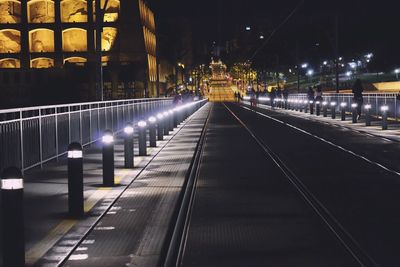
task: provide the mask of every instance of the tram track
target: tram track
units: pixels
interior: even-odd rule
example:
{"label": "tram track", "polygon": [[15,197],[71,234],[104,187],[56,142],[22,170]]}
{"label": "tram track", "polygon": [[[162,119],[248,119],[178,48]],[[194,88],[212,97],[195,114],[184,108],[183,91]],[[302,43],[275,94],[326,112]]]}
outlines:
{"label": "tram track", "polygon": [[[370,256],[332,214],[307,187],[301,180],[269,146],[263,142],[260,138],[247,124],[243,122],[235,112],[230,109],[227,105],[223,105],[237,122],[240,126],[244,128],[265,154],[266,158],[274,163],[305,202],[333,235],[359,266],[378,266],[374,259]],[[167,267],[174,266],[183,266],[183,261],[187,247],[188,232],[190,228],[193,208],[196,198],[196,187],[203,158],[203,152],[210,116],[209,114],[196,150],[195,156],[191,165],[189,177],[181,205],[179,208],[179,213],[167,254],[163,266]]]}
{"label": "tram track", "polygon": [[359,266],[379,266],[376,262],[361,246],[357,241],[334,216],[329,210],[308,188],[302,181],[284,161],[253,131],[250,128],[246,123],[242,121],[236,113],[225,104],[224,105],[225,107],[244,129],[248,132],[251,137],[265,153],[266,157],[272,160],[304,200],[343,246],[359,264]]}

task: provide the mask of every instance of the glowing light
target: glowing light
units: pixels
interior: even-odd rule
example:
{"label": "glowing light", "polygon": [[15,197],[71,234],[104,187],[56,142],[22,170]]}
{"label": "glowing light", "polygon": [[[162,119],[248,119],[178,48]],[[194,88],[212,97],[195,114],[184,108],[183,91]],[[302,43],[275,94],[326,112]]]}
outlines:
{"label": "glowing light", "polygon": [[78,158],[82,158],[83,156],[83,152],[78,150],[73,150],[75,151],[68,151],[68,153],[67,157],[70,158],[74,158],[72,159]]}
{"label": "glowing light", "polygon": [[147,125],[146,121],[142,120],[138,122],[138,126],[142,128],[147,126]]}
{"label": "glowing light", "polygon": [[24,187],[23,183],[23,179],[19,178],[20,179],[14,178],[12,179],[2,179],[1,182],[1,189],[4,190],[14,190],[23,189]]}
{"label": "glowing light", "polygon": [[335,102],[331,102],[330,105],[332,106],[336,106],[338,104]]}
{"label": "glowing light", "polygon": [[109,134],[105,134],[102,138],[102,142],[106,144],[110,144],[114,142],[114,138],[113,135]]}
{"label": "glowing light", "polygon": [[323,101],[322,104],[324,106],[328,105],[328,102],[327,101]]}
{"label": "glowing light", "polygon": [[389,110],[389,106],[385,105],[381,107],[381,111],[383,112],[387,112]]}
{"label": "glowing light", "polygon": [[368,110],[372,108],[372,105],[371,104],[367,104],[363,107],[367,110]]}
{"label": "glowing light", "polygon": [[358,106],[358,104],[356,103],[352,103],[351,107],[353,108],[357,108]]}
{"label": "glowing light", "polygon": [[347,103],[343,102],[339,105],[342,107],[346,107],[347,105]]}
{"label": "glowing light", "polygon": [[133,134],[134,130],[134,128],[130,125],[126,126],[124,129],[124,133],[129,135]]}
{"label": "glowing light", "polygon": [[243,99],[246,100],[250,100],[250,96],[244,96]]}
{"label": "glowing light", "polygon": [[161,113],[160,113],[158,114],[157,115],[157,119],[162,120],[164,117],[165,116]]}
{"label": "glowing light", "polygon": [[157,121],[156,117],[152,116],[150,117],[149,117],[148,121],[153,124],[154,123]]}

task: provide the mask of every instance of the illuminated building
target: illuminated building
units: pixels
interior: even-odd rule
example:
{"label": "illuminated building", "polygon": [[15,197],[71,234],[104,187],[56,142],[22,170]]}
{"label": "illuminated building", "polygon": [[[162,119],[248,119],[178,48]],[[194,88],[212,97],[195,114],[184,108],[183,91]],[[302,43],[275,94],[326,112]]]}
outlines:
{"label": "illuminated building", "polygon": [[[21,73],[25,72],[36,73],[35,69],[44,68],[50,73],[58,68],[62,70],[65,64],[81,66],[91,69],[96,62],[95,34],[96,24],[96,4],[94,0],[0,0],[0,74],[4,73],[10,69],[19,69]],[[111,93],[114,98],[118,98],[118,91],[127,84],[134,84],[137,97],[144,96],[144,88],[148,88],[148,96],[157,96],[157,54],[156,27],[153,13],[143,0],[124,1],[120,0],[109,0],[105,11],[101,44],[102,56],[102,63],[105,74],[104,87]],[[131,77],[131,81],[122,83],[121,79],[123,75]],[[104,6],[106,0],[101,0],[100,5]],[[2,76],[0,75],[0,86],[2,86]],[[89,87],[93,89],[93,83]]]}

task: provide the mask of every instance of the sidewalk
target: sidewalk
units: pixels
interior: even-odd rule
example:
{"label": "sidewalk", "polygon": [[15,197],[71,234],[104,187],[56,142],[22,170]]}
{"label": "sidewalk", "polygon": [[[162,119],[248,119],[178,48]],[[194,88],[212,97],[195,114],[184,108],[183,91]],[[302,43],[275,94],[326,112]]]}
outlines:
{"label": "sidewalk", "polygon": [[398,122],[391,120],[388,121],[388,130],[382,130],[382,121],[377,119],[372,118],[371,126],[365,126],[365,117],[366,116],[362,115],[360,120],[356,123],[352,123],[352,118],[351,114],[347,113],[345,121],[341,121],[341,116],[340,112],[336,112],[336,119],[332,119],[329,111],[327,117],[323,117],[323,113],[321,108],[321,116],[315,116],[316,112],[314,109],[314,115],[311,115],[308,111],[308,113],[292,110],[288,110],[277,108],[272,109],[270,106],[266,105],[259,104],[258,107],[275,111],[276,112],[280,112],[291,116],[329,125],[336,127],[340,127],[357,132],[371,136],[378,137],[389,141],[400,142],[400,122]]}
{"label": "sidewalk", "polygon": [[[78,241],[95,222],[100,218],[115,199],[135,178],[142,170],[181,130],[185,125],[186,121],[162,140],[157,142],[157,148],[148,148],[148,156],[138,158],[138,150],[137,137],[135,137],[135,169],[124,169],[123,139],[116,137],[115,154],[115,182],[117,186],[110,188],[102,187],[101,144],[96,143],[89,147],[84,149],[84,193],[85,201],[84,205],[85,213],[84,218],[77,220],[68,216],[67,176],[66,159],[62,158],[57,162],[52,162],[45,165],[43,169],[32,169],[25,173],[24,203],[25,219],[26,265],[53,266],[64,257],[71,250],[73,243]],[[66,237],[74,237],[74,241],[57,247],[58,252],[49,254],[49,250],[56,244]],[[51,265],[45,264],[44,260]]]}
{"label": "sidewalk", "polygon": [[125,191],[112,206],[109,211],[98,223],[69,258],[64,266],[111,266],[159,266],[164,254],[164,250],[168,240],[171,228],[175,223],[175,214],[190,165],[199,139],[208,116],[211,106],[210,104],[193,116],[187,124],[174,138],[154,159]]}

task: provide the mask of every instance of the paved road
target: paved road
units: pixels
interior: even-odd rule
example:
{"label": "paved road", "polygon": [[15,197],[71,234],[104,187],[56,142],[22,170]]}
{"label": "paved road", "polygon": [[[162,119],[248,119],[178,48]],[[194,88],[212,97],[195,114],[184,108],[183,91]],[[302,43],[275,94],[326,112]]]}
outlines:
{"label": "paved road", "polygon": [[381,266],[397,266],[400,261],[399,248],[400,231],[399,227],[400,217],[398,211],[400,207],[400,177],[358,157],[276,121],[271,118],[285,122],[322,137],[349,150],[397,170],[399,169],[398,163],[399,144],[395,142],[390,142],[377,138],[369,137],[358,133],[289,116],[284,114],[265,110],[261,112],[272,118],[264,117],[232,104],[228,105],[274,152],[278,154],[293,171],[344,226],[359,243],[364,250]]}
{"label": "paved road", "polygon": [[[251,137],[247,132],[222,104],[214,104],[206,137],[203,156],[198,179],[194,205],[189,227],[183,259],[183,266],[358,266],[355,261],[303,199],[280,170]],[[251,119],[258,119],[254,114],[236,108],[235,112],[240,112],[241,117],[246,115]],[[277,135],[273,142],[278,143],[283,140]]]}

